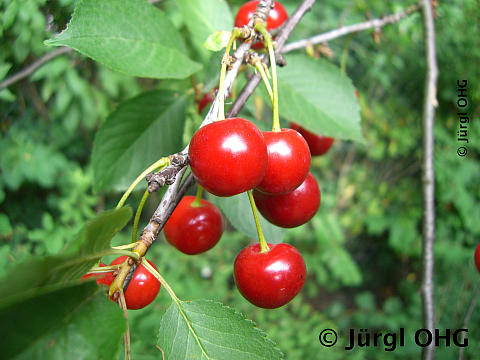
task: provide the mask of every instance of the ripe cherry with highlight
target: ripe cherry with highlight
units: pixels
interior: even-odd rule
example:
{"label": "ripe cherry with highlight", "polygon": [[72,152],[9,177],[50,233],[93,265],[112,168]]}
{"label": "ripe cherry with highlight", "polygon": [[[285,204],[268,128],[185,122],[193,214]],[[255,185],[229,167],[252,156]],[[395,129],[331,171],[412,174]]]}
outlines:
{"label": "ripe cherry with highlight", "polygon": [[320,205],[320,191],[317,183],[314,177],[309,173],[301,185],[291,193],[280,195],[268,195],[256,190],[253,191],[253,197],[260,213],[270,222],[280,227],[289,228],[295,227],[303,224],[309,221],[316,213]]}
{"label": "ripe cherry with highlight", "polygon": [[325,154],[331,147],[334,141],[334,138],[315,134],[309,131],[297,124],[291,122],[290,127],[299,132],[305,139],[308,144],[310,151],[312,156],[316,156]]}
{"label": "ripe cherry with highlight", "polygon": [[220,212],[214,204],[202,199],[200,206],[196,205],[194,196],[184,196],[168,220],[164,228],[164,233],[168,242],[184,253],[190,255],[198,254],[207,251],[216,245],[222,236],[223,228],[222,217]]}
{"label": "ripe cherry with highlight", "polygon": [[[126,303],[127,309],[141,309],[153,302],[159,291],[161,286],[160,282],[141,264],[140,264],[135,271],[131,280],[128,285],[127,289],[124,294]],[[125,256],[121,256],[112,261],[111,265],[117,265],[123,263],[127,257]],[[147,260],[150,265],[157,270],[156,266],[151,262]],[[108,285],[109,287],[113,279],[113,275],[111,281]]]}
{"label": "ripe cherry with highlight", "polygon": [[254,124],[244,118],[231,118],[212,123],[202,127],[192,137],[189,148],[189,162],[193,174],[199,184],[209,192],[217,196],[232,196],[254,188],[261,182],[265,174],[267,165],[267,149],[262,134]]}
{"label": "ripe cherry with highlight", "polygon": [[269,194],[284,194],[292,191],[302,184],[306,177],[309,171],[311,159],[310,153],[307,142],[297,131],[290,129],[283,129],[280,131],[265,131],[263,134],[267,148],[268,156],[267,170],[265,176],[256,189]]}
{"label": "ripe cherry with highlight", "polygon": [[293,246],[284,243],[278,244],[268,244],[270,251],[260,253],[260,245],[257,243],[248,246],[239,253],[234,263],[234,277],[236,285],[241,294],[250,302],[255,305],[262,308],[271,309],[281,307],[293,299],[303,287],[306,276],[306,266],[302,256]]}

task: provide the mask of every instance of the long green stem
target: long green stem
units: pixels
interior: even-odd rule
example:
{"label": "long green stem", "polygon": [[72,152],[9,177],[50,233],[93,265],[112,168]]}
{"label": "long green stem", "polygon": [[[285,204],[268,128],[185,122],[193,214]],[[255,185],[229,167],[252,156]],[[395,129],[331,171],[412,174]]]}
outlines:
{"label": "long green stem", "polygon": [[116,246],[112,247],[112,249],[122,249],[120,250],[126,249],[130,249],[135,247],[137,243],[135,242],[137,241],[133,242],[129,244]]}
{"label": "long green stem", "polygon": [[270,250],[264,236],[263,232],[261,228],[260,220],[258,214],[256,205],[254,201],[253,195],[251,190],[247,191],[247,192],[249,199],[256,227],[260,245],[260,252],[266,252]]}
{"label": "long green stem", "polygon": [[202,186],[198,185],[197,190],[196,197],[195,199],[191,204],[192,207],[201,207],[202,205],[202,196],[203,190]]}
{"label": "long green stem", "polygon": [[271,86],[264,68],[261,62],[262,61],[256,61],[255,60],[254,65],[256,69],[259,73],[265,86],[268,93],[273,106],[274,97],[273,94]]}
{"label": "long green stem", "polygon": [[225,78],[227,69],[227,65],[229,62],[229,54],[233,43],[237,37],[241,34],[241,30],[237,28],[234,28],[231,36],[227,44],[225,52],[223,56],[220,75],[219,86],[218,95],[219,93],[219,101],[218,120],[222,120],[225,119],[225,108],[224,110],[225,104]]}
{"label": "long green stem", "polygon": [[166,281],[160,274],[160,273],[151,266],[145,258],[142,258],[142,263],[149,272],[158,280],[168,293],[177,306],[179,310],[195,340],[199,346],[201,350],[203,355],[206,359],[210,359],[201,341],[187,316],[184,310],[180,300],[176,295],[173,290]]}
{"label": "long green stem", "polygon": [[280,125],[279,116],[278,93],[278,87],[276,67],[276,62],[274,50],[272,40],[270,36],[263,23],[256,23],[255,26],[255,30],[259,31],[264,37],[267,44],[271,66],[272,72],[273,94],[273,121],[272,130],[277,132],[281,130]]}
{"label": "long green stem", "polygon": [[120,255],[125,255],[128,257],[134,258],[134,259],[138,260],[140,256],[139,255],[138,253],[126,250],[116,249],[111,249],[113,250],[109,253],[111,254]]}
{"label": "long green stem", "polygon": [[161,167],[168,166],[170,162],[170,160],[166,157],[160,159],[143,171],[130,185],[126,191],[121,198],[116,207],[116,209],[118,209],[122,207],[127,199],[138,183],[140,183],[146,175]]}
{"label": "long green stem", "polygon": [[340,69],[342,73],[345,73],[346,69],[346,64],[348,57],[349,48],[352,40],[354,36],[354,34],[351,34],[347,39],[342,53],[341,64]]}
{"label": "long green stem", "polygon": [[144,257],[142,259],[142,265],[158,280],[168,293],[172,299],[176,302],[180,301],[179,300],[173,290],[166,281],[157,270],[152,267]]}
{"label": "long green stem", "polygon": [[147,199],[148,199],[149,193],[148,188],[144,193],[138,207],[135,215],[133,227],[132,232],[132,242],[133,244],[136,240],[136,236],[138,229],[139,222],[142,211]]}

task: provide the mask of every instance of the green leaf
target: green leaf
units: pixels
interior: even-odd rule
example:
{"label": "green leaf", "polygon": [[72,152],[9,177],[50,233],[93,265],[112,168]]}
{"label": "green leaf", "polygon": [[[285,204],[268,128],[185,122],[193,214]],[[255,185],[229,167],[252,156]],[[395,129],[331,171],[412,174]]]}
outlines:
{"label": "green leaf", "polygon": [[[360,125],[360,117],[359,106],[354,95],[355,89],[346,75],[342,74],[337,67],[323,60],[317,60],[298,55],[286,55],[288,66],[278,69],[279,101],[279,109],[281,116],[292,122],[299,124],[315,133],[342,139],[347,139],[364,142]],[[263,96],[268,104],[271,104],[266,92],[262,91]]]}
{"label": "green leaf", "polygon": [[201,49],[204,43],[211,34],[220,30],[231,31],[233,27],[233,18],[228,5],[225,0],[204,0],[200,1],[196,0],[177,0],[184,18],[184,21],[191,35],[193,43],[199,48]]}
{"label": "green leaf", "polygon": [[266,338],[265,334],[255,326],[255,324],[236,311],[219,303],[205,300],[197,301],[179,301],[178,305],[173,302],[161,320],[157,345],[164,350],[166,359],[178,360],[182,359],[241,360],[256,360],[283,359],[283,355],[273,342]]}
{"label": "green leaf", "polygon": [[125,320],[121,310],[112,302],[107,299],[103,291],[94,283],[90,282],[61,289],[21,302],[0,311],[0,319],[1,323],[9,326],[2,326],[0,330],[0,346],[3,358],[28,359],[115,359],[121,343],[121,339],[125,328]]}
{"label": "green leaf", "polygon": [[92,158],[95,182],[94,186],[96,190],[114,189],[123,190],[146,168],[162,157],[167,156],[180,150],[182,146],[182,137],[186,112],[186,97],[170,91],[162,90],[143,94],[121,104],[107,119],[98,131],[94,143]]}
{"label": "green leaf", "polygon": [[225,31],[216,31],[216,32],[210,35],[207,39],[204,44],[205,48],[212,51],[216,52],[226,47],[231,36],[231,32]]}
{"label": "green leaf", "polygon": [[58,46],[68,46],[114,70],[135,76],[157,78],[184,78],[198,71],[202,67],[197,63],[191,60],[185,55],[181,37],[170,21],[167,15],[144,0],[105,1],[99,0],[84,0],[78,2],[70,22],[65,30],[54,39],[48,40],[44,44]]}
{"label": "green leaf", "polygon": [[64,254],[74,252],[80,256],[87,256],[105,251],[105,249],[109,249],[111,240],[130,220],[132,216],[132,211],[130,207],[124,207],[120,209],[109,210],[100,214],[94,219],[86,223],[86,224],[75,239],[75,240],[67,244],[63,251]]}
{"label": "green leaf", "polygon": [[128,207],[117,210],[107,211],[85,225],[79,236],[59,255],[40,258],[32,258],[12,268],[4,279],[0,279],[0,310],[8,307],[15,303],[37,297],[76,284],[82,275],[97,262],[99,258],[109,253],[109,248],[110,241],[116,233],[124,227],[131,217],[132,211]]}
{"label": "green leaf", "polygon": [[[249,237],[254,239],[258,239],[258,235],[256,230],[256,226],[254,220],[247,193],[243,193],[238,195],[230,197],[217,197],[210,194],[208,199],[218,206],[230,222],[237,230],[242,232]],[[285,229],[276,226],[270,223],[259,214],[261,226],[267,242],[272,243],[280,243],[285,234]]]}

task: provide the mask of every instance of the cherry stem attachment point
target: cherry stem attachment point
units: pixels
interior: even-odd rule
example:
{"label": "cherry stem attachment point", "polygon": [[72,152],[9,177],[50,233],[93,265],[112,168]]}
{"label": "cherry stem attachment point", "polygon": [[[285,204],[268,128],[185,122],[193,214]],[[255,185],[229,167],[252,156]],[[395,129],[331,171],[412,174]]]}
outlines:
{"label": "cherry stem attachment point", "polygon": [[256,69],[260,75],[265,86],[273,106],[273,105],[274,98],[271,86],[264,68],[263,63],[259,60],[253,62]]}
{"label": "cherry stem attachment point", "polygon": [[146,175],[154,171],[158,168],[162,168],[169,165],[171,160],[167,157],[163,157],[151,165],[140,174],[130,185],[121,198],[116,207],[116,209],[122,208],[127,199],[138,183],[139,183],[144,179]]}
{"label": "cherry stem attachment point", "polygon": [[264,236],[263,232],[261,228],[260,220],[258,214],[256,205],[254,201],[253,195],[251,190],[247,191],[247,192],[249,199],[256,227],[260,245],[260,253],[267,252],[270,250]]}
{"label": "cherry stem attachment point", "polygon": [[225,119],[225,78],[227,69],[227,65],[229,62],[229,56],[230,50],[236,38],[242,35],[242,28],[233,28],[231,36],[226,46],[226,49],[222,59],[222,62],[220,75],[218,95],[219,101],[219,105],[218,116],[217,120],[221,120]]}
{"label": "cherry stem attachment point", "polygon": [[277,132],[281,130],[279,118],[278,92],[278,86],[275,54],[271,37],[266,29],[264,24],[261,22],[257,22],[255,25],[255,30],[260,32],[263,36],[267,45],[272,73],[273,93],[273,100],[272,104],[273,110],[273,120],[272,131]]}
{"label": "cherry stem attachment point", "polygon": [[202,205],[202,196],[203,190],[202,186],[198,185],[197,190],[196,197],[195,199],[191,204],[192,207],[201,207]]}

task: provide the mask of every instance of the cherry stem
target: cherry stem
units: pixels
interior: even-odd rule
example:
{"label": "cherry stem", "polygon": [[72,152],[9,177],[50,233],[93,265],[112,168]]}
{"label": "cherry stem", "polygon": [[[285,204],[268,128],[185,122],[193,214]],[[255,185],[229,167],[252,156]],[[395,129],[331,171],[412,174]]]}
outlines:
{"label": "cherry stem", "polygon": [[87,274],[108,273],[119,269],[119,265],[108,265],[110,266],[98,267],[93,267],[85,274]]}
{"label": "cherry stem", "polygon": [[196,197],[194,201],[191,204],[192,207],[201,207],[202,205],[202,198],[203,188],[199,185],[198,184],[197,190]]}
{"label": "cherry stem", "polygon": [[145,191],[139,204],[135,215],[133,227],[132,232],[132,242],[133,244],[136,240],[136,236],[138,228],[140,218],[142,211],[147,199],[148,199],[149,193],[148,189]]}
{"label": "cherry stem", "polygon": [[120,289],[119,294],[120,292],[118,303],[124,314],[126,322],[126,330],[124,335],[125,357],[126,360],[130,360],[131,358],[130,334],[130,330],[129,326],[128,315],[125,297],[124,294],[123,289]]}
{"label": "cherry stem", "polygon": [[281,130],[279,118],[278,97],[278,86],[277,79],[276,62],[272,39],[262,22],[257,22],[254,28],[262,34],[264,38],[267,45],[270,61],[272,72],[273,94],[273,100],[272,104],[273,110],[273,120],[272,131],[277,132]]}
{"label": "cherry stem", "polygon": [[158,168],[162,168],[169,165],[171,160],[167,158],[169,157],[163,157],[151,165],[140,174],[130,185],[121,198],[116,207],[116,209],[122,208],[127,199],[138,183],[139,183],[144,179],[146,175],[154,171]]}
{"label": "cherry stem", "polygon": [[261,228],[260,220],[258,214],[256,205],[254,201],[253,195],[251,190],[247,191],[252,211],[254,218],[258,236],[260,245],[260,253],[267,252],[270,250],[264,236],[263,232]]}
{"label": "cherry stem", "polygon": [[136,259],[137,261],[140,257],[138,253],[126,250],[120,249],[112,249],[111,253],[109,254],[120,255],[125,255],[127,256]]}
{"label": "cherry stem", "polygon": [[258,60],[254,62],[254,65],[256,69],[259,73],[265,86],[273,106],[273,101],[274,99],[272,89],[268,80],[268,78],[262,63],[262,62]]}
{"label": "cherry stem", "polygon": [[145,258],[142,258],[142,265],[158,280],[168,293],[172,299],[174,301],[178,304],[179,303],[179,299],[178,298],[173,290],[166,281],[155,268],[152,267]]}
{"label": "cherry stem", "polygon": [[136,241],[129,244],[121,245],[112,247],[112,249],[118,249],[116,250],[120,249],[118,250],[129,249],[134,248],[136,246],[137,242]]}
{"label": "cherry stem", "polygon": [[227,64],[229,63],[229,56],[230,50],[235,39],[239,37],[242,32],[240,28],[233,28],[231,36],[226,46],[226,49],[222,59],[222,62],[220,75],[218,95],[219,101],[219,105],[218,116],[217,120],[221,120],[225,119],[225,108],[224,110],[225,104],[225,80],[227,68]]}

